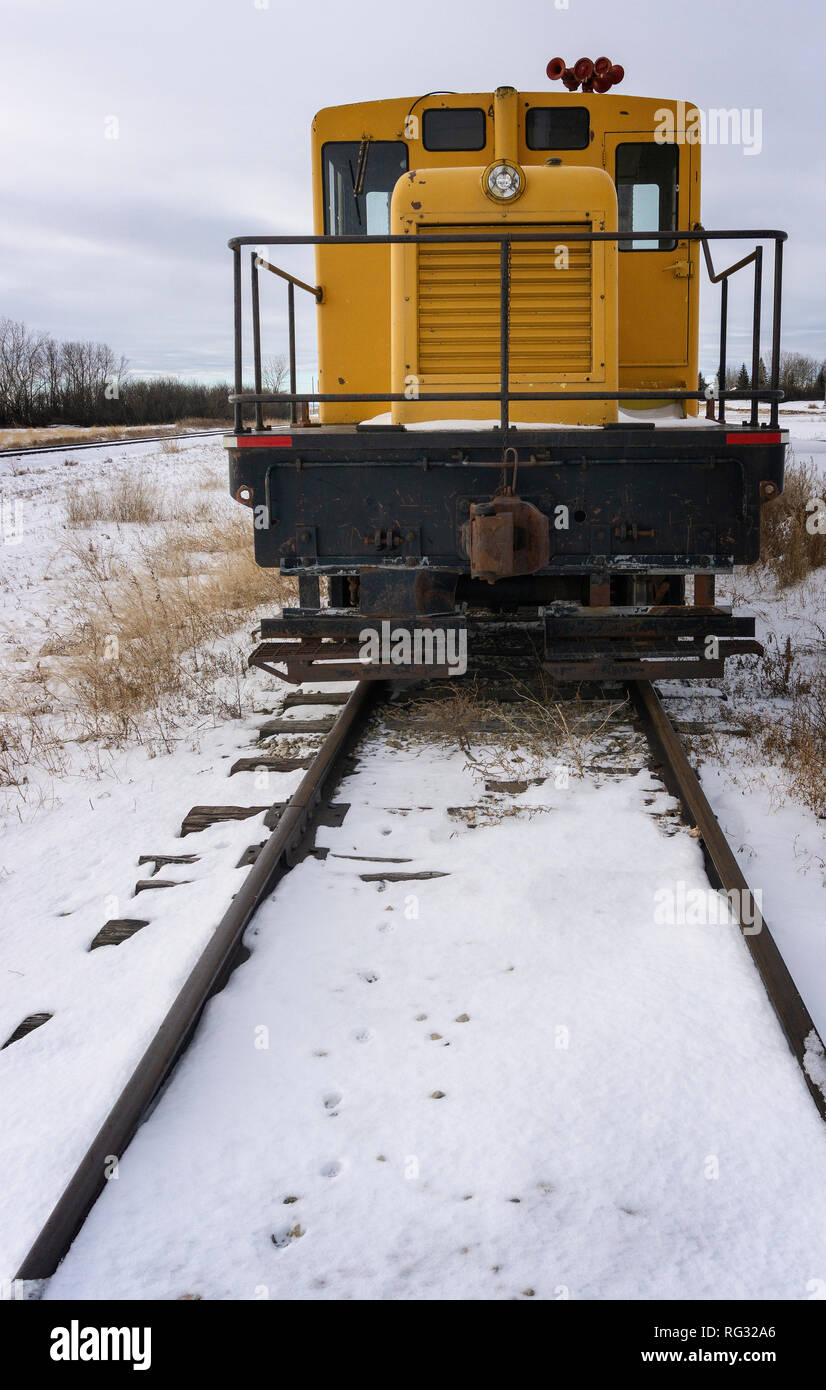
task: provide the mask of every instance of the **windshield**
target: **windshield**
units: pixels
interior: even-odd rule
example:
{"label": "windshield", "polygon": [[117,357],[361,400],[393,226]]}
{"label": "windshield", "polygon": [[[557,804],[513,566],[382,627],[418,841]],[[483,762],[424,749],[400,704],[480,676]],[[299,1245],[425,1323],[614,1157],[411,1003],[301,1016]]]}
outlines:
{"label": "windshield", "polygon": [[359,142],[330,142],[323,145],[322,156],[324,199],[324,232],[329,235],[386,234],[389,230],[390,200],[396,181],[408,168],[408,150],[405,142],[363,140]]}

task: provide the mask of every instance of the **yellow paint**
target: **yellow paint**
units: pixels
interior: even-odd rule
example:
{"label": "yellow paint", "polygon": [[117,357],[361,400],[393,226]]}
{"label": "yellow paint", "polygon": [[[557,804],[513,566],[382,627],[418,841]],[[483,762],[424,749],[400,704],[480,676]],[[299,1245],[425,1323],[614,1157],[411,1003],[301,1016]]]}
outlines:
{"label": "yellow paint", "polygon": [[[654,140],[659,111],[672,112],[679,154],[678,227],[690,227],[699,220],[699,145],[680,141],[681,132],[695,129],[695,108],[673,101],[613,94],[525,93],[502,87],[496,92],[394,99],[323,109],[313,123],[314,226],[318,235],[324,231],[321,151],[327,141],[393,140],[405,143],[414,180],[404,175],[396,185],[391,207],[392,231],[444,228],[553,228],[553,246],[564,245],[564,231],[573,227],[616,228],[616,199],[613,176],[617,143]],[[698,351],[699,244],[681,241],[673,251],[617,251],[615,243],[592,243],[590,253],[570,242],[576,292],[565,295],[549,251],[513,247],[511,389],[563,389],[575,382],[607,389],[696,388]],[[426,247],[420,257],[413,247],[335,246],[317,246],[316,273],[325,295],[318,309],[320,391],[403,391],[406,377],[419,377],[419,389],[498,389],[498,352],[493,362],[498,321],[497,243],[491,251]],[[589,107],[591,138],[587,149],[534,151],[526,144],[525,111],[532,106]],[[422,140],[422,116],[429,108],[480,107],[486,114],[486,147],[468,152],[425,150]],[[617,418],[615,403],[512,403],[512,418],[596,423]],[[501,209],[482,191],[482,174],[497,159],[515,161],[526,175],[524,192]],[[497,405],[405,403],[394,407],[394,418],[496,418]],[[389,402],[322,405],[324,423],[354,422],[390,409]]]}
{"label": "yellow paint", "polygon": [[[391,208],[391,229],[396,232],[513,230],[550,232],[550,242],[515,244],[511,251],[510,344],[510,388],[515,391],[617,388],[616,250],[613,243],[580,243],[566,240],[566,232],[616,229],[616,197],[612,181],[600,169],[527,167],[525,192],[507,209],[495,209],[485,195],[478,169],[431,170],[396,185]],[[498,243],[391,247],[391,381],[399,394],[417,384],[420,392],[499,390],[500,249]],[[593,424],[616,420],[616,402],[512,402],[511,419]],[[498,403],[403,402],[393,405],[393,422],[445,418],[499,419]]]}

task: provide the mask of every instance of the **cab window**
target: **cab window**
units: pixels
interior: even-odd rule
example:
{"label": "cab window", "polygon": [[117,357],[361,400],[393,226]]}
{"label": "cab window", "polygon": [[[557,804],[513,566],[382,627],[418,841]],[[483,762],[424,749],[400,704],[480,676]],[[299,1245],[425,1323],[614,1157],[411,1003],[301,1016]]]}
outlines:
{"label": "cab window", "polygon": [[[620,144],[616,150],[615,178],[618,200],[618,231],[676,230],[677,226],[679,152],[676,145],[648,142]],[[630,238],[619,241],[620,251],[657,251],[674,250],[677,239],[643,240]]]}
{"label": "cab window", "polygon": [[588,147],[590,139],[590,113],[587,107],[550,106],[529,108],[526,114],[526,144],[531,150],[583,149]]}
{"label": "cab window", "polygon": [[422,123],[422,141],[425,149],[432,151],[470,151],[483,149],[487,142],[485,111],[480,108],[432,108],[424,111]]}
{"label": "cab window", "polygon": [[405,142],[365,140],[350,142],[327,142],[322,149],[322,160],[324,203],[324,232],[328,235],[383,235],[390,231],[390,201],[396,181],[408,168],[408,149]]}

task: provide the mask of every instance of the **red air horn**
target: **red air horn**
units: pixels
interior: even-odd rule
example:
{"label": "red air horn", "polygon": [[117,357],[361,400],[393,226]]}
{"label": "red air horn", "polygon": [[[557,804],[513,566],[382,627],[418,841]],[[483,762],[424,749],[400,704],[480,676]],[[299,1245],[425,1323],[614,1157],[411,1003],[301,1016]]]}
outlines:
{"label": "red air horn", "polygon": [[624,69],[620,64],[612,64],[608,57],[602,56],[594,61],[586,57],[579,58],[572,68],[568,68],[561,57],[555,57],[548,64],[546,70],[549,80],[561,80],[568,91],[576,91],[581,85],[584,92],[606,93],[624,78]]}

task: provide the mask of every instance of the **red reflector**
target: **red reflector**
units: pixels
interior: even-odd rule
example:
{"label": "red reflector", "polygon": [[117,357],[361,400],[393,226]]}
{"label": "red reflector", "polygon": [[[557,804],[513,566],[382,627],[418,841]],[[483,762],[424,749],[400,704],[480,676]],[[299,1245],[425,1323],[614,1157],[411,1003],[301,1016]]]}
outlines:
{"label": "red reflector", "polygon": [[235,441],[238,448],[253,447],[277,447],[289,446],[293,443],[291,436],[277,435],[238,436]]}
{"label": "red reflector", "polygon": [[726,444],[781,444],[781,432],[749,432],[747,433],[726,433]]}

